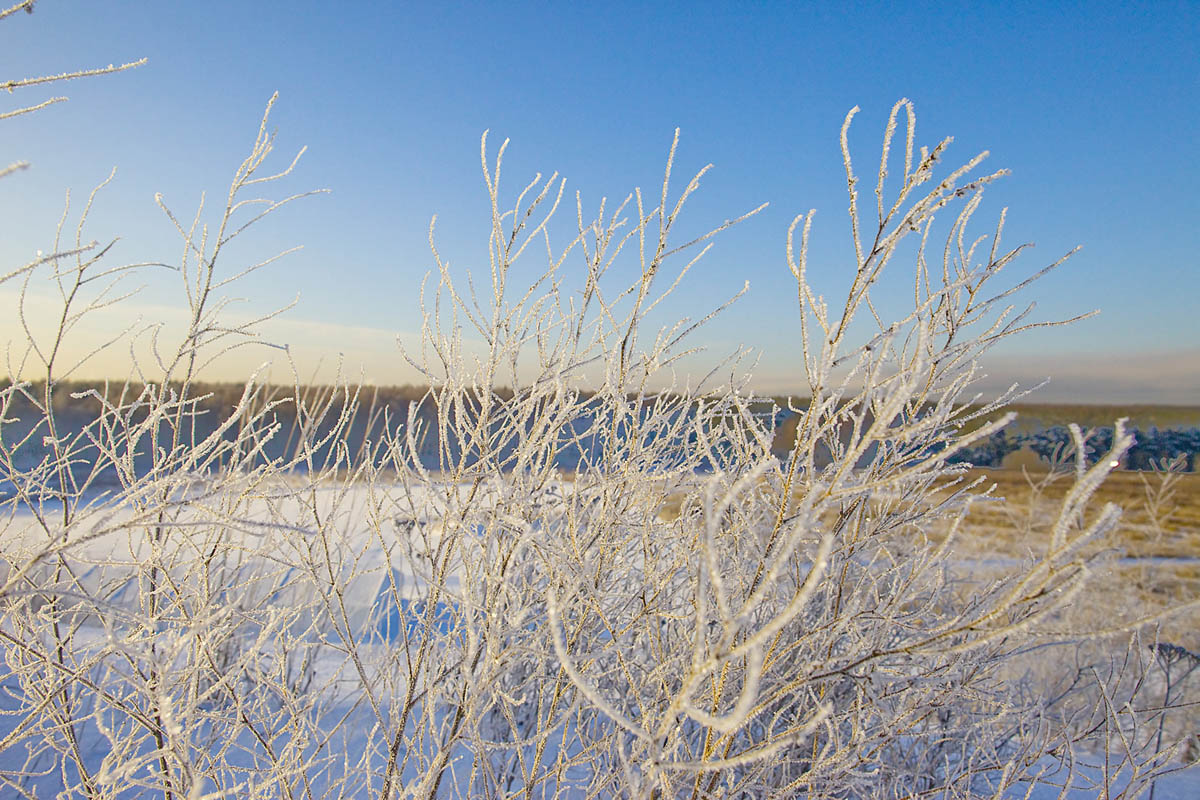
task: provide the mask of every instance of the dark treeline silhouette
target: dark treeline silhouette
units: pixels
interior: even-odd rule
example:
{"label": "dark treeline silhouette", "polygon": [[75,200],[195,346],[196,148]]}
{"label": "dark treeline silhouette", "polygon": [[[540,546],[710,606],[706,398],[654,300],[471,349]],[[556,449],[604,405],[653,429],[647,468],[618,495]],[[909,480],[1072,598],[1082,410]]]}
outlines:
{"label": "dark treeline silhouette", "polygon": [[[239,418],[221,436],[233,442],[249,424],[263,429],[256,461],[295,460],[306,442],[308,457],[295,465],[301,469],[352,467],[368,461],[378,465],[416,463],[432,471],[479,458],[481,450],[489,448],[496,472],[520,468],[513,458],[520,443],[515,439],[504,446],[473,444],[470,429],[485,405],[479,393],[457,393],[454,408],[438,409],[444,402],[437,386],[248,385],[230,382],[171,383],[164,386],[111,382],[65,381],[54,384],[48,393],[44,382],[30,382],[6,393],[13,383],[5,378],[0,384],[6,403],[0,410],[0,441],[9,451],[11,465],[0,465],[1,473],[15,472],[49,458],[47,416],[54,416],[58,435],[74,439],[77,469],[86,469],[96,452],[93,440],[97,420],[105,413],[130,425],[141,422],[167,399],[181,412],[158,432],[158,447],[169,441],[199,441],[213,434],[235,415]],[[638,425],[615,424],[606,412],[586,413],[595,392],[577,391],[586,412],[566,423],[555,453],[546,455],[561,469],[572,471],[603,466],[606,440],[629,435]],[[983,467],[998,468],[1007,454],[1027,446],[1046,459],[1070,443],[1070,433],[1060,424],[1029,430],[1010,426],[951,459]],[[1121,465],[1128,469],[1150,469],[1182,453],[1190,471],[1200,450],[1200,429],[1151,428],[1135,431],[1136,441]],[[807,399],[775,397],[759,399],[751,408],[773,437],[771,451],[784,461],[791,455],[797,425],[808,406]],[[843,419],[818,442],[817,467],[831,462],[853,431],[856,408],[846,407]],[[1112,437],[1112,427],[1094,426],[1088,449],[1105,452]],[[398,434],[411,419],[416,452],[397,453]],[[632,407],[647,409],[664,394],[626,397]],[[515,393],[507,387],[493,390],[493,399],[510,410]],[[1052,406],[1030,406],[1026,419],[1053,418]],[[116,475],[102,475],[92,481],[99,488],[116,487]],[[131,456],[138,465],[151,463],[145,445]],[[1097,415],[1120,415],[1120,408],[1096,408]],[[634,435],[652,438],[663,432],[641,431]],[[873,417],[868,410],[859,424],[871,425]],[[0,474],[0,493],[9,476]],[[219,459],[205,468],[222,469]],[[532,421],[535,408],[525,409]],[[967,427],[983,423],[984,415]],[[873,447],[863,459],[874,457]],[[704,469],[720,466],[705,462]]]}

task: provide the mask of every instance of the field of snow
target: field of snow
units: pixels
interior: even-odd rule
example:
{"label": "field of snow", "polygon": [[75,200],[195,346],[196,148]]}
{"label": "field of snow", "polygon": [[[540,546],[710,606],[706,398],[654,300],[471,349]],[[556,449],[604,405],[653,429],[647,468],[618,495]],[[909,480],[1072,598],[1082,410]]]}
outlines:
{"label": "field of snow", "polygon": [[[8,510],[0,543],[11,569],[46,549],[64,556],[29,569],[25,601],[49,619],[50,600],[39,584],[62,586],[55,617],[73,651],[59,671],[84,670],[104,691],[72,688],[74,749],[95,785],[115,797],[135,797],[152,785],[161,749],[175,752],[177,776],[219,775],[197,783],[201,795],[250,792],[254,779],[237,777],[267,768],[293,790],[317,797],[335,789],[346,797],[374,796],[383,789],[383,762],[399,761],[393,782],[410,790],[471,797],[481,784],[478,759],[469,738],[443,752],[437,744],[454,717],[451,705],[428,710],[414,688],[437,680],[414,658],[431,658],[425,645],[446,650],[429,663],[462,660],[493,622],[465,607],[478,599],[461,591],[462,580],[478,580],[480,566],[498,554],[484,552],[486,536],[448,530],[445,510],[467,494],[480,509],[502,516],[499,488],[470,492],[471,486],[327,485],[298,490],[282,482],[239,499],[195,489],[164,526],[159,507],[149,517],[126,505],[94,507],[77,519],[67,542],[46,539],[55,508]],[[59,702],[46,685],[61,686],[17,641],[54,642],[50,628],[21,628],[14,615],[4,617],[0,770],[11,789],[43,797],[81,779],[28,729],[45,724],[38,707]],[[1095,797],[1105,784],[1114,798],[1131,779],[1127,766],[1105,778],[1103,754],[1080,749],[1072,788],[1061,794],[1062,764],[1047,756],[1038,759],[1031,774],[1043,774],[1039,785],[1018,784],[1001,793],[1005,797]],[[572,734],[581,721],[568,715],[534,738],[544,757],[564,765],[556,778],[539,782],[536,796],[587,796],[588,770],[571,765]],[[158,744],[120,714],[146,694],[176,740]],[[1200,771],[1159,777],[1155,798],[1173,800],[1200,796]],[[204,637],[220,643],[222,663],[197,671],[197,642]],[[569,506],[574,485],[565,481],[545,485],[542,504]],[[148,563],[173,598],[157,610],[149,609]],[[402,747],[426,752],[396,752],[383,729],[407,713],[417,721],[400,722]],[[445,778],[435,787],[428,782],[430,767],[440,764]],[[223,716],[256,715],[255,724],[232,724]],[[69,579],[51,568],[52,563],[69,564]],[[521,777],[509,775],[507,792],[520,788]],[[502,522],[517,530],[529,524],[511,518]],[[544,615],[517,625],[545,626]],[[145,664],[160,664],[161,674],[147,674]],[[460,537],[448,549],[446,536]],[[170,530],[156,542],[155,531]]]}

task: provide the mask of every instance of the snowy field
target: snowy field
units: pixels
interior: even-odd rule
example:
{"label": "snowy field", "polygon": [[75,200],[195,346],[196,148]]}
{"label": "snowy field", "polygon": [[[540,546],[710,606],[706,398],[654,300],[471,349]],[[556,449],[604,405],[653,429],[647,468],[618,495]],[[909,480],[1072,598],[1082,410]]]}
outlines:
{"label": "snowy field", "polygon": [[[208,495],[198,486],[163,525],[161,508],[95,505],[70,528],[71,542],[47,542],[45,526],[61,508],[15,509],[10,505],[1,543],[10,571],[42,552],[42,563],[29,569],[24,591],[7,599],[27,612],[4,617],[0,770],[12,791],[45,798],[82,778],[58,757],[66,740],[94,783],[104,796],[135,797],[151,790],[162,748],[175,753],[177,781],[204,774],[219,776],[197,782],[197,796],[234,796],[255,786],[255,769],[308,796],[379,796],[388,759],[396,762],[394,788],[450,796],[478,796],[503,784],[481,779],[477,743],[467,736],[445,752],[439,740],[454,716],[451,703],[430,710],[418,695],[434,687],[428,664],[463,659],[495,626],[463,583],[486,579],[499,553],[484,521],[469,531],[447,525],[447,510],[469,495],[478,520],[499,519],[530,559],[542,524],[574,507],[572,482],[550,482],[542,488],[540,520],[505,519],[502,481],[494,487],[377,485],[259,486],[245,499]],[[1079,747],[1071,787],[1063,795],[1061,781],[1072,772],[1053,756],[1038,757],[1025,771],[1041,780],[1016,783],[999,796],[1033,798],[1119,796],[1132,777],[1126,764],[1106,775],[1102,751]],[[588,759],[571,757],[586,750],[575,708],[529,741],[560,768],[552,779],[538,778],[536,796],[588,796]],[[44,720],[63,684],[18,641],[41,643],[44,662],[58,640],[73,650],[57,666],[66,675],[92,677],[69,689],[72,735]],[[542,661],[555,661],[543,597],[513,604],[516,626],[551,650]],[[1166,800],[1200,797],[1200,770],[1158,777],[1155,797]],[[170,736],[161,745],[120,714],[131,708],[155,708]],[[208,638],[223,661],[198,669],[199,640]],[[49,595],[38,586],[64,586],[51,624]],[[980,769],[972,785],[984,797],[994,774]],[[164,607],[150,609],[153,575],[163,587]],[[521,785],[519,769],[500,794],[513,794]],[[440,784],[429,785],[430,766],[444,770]],[[69,564],[66,578],[50,564]],[[997,558],[986,569],[1009,566]],[[519,742],[498,749],[522,751]],[[420,721],[398,721],[405,712]]]}

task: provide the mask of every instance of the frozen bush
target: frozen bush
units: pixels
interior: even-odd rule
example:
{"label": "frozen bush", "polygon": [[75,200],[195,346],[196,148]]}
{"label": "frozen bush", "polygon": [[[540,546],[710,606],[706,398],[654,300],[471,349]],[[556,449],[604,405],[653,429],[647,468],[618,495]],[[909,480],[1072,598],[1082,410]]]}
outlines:
{"label": "frozen bush", "polygon": [[[1060,611],[1083,596],[1119,510],[1090,510],[1088,501],[1132,440],[1119,422],[1100,462],[1075,461],[1075,482],[1054,518],[1038,524],[1046,552],[984,575],[953,555],[957,527],[980,494],[951,459],[997,433],[1011,417],[973,429],[970,423],[1013,399],[970,407],[980,357],[996,342],[1036,324],[1008,304],[1032,278],[997,285],[1022,248],[1002,249],[1003,214],[991,237],[967,238],[984,187],[1002,173],[975,175],[983,155],[939,176],[950,140],[917,149],[913,106],[901,100],[888,118],[872,213],[863,210],[843,124],[841,136],[857,262],[840,305],[816,296],[807,277],[810,212],[787,230],[787,265],[796,280],[800,375],[808,390],[785,462],[770,455],[777,414],[759,415],[737,364],[717,364],[702,382],[678,386],[667,379],[700,322],[647,331],[647,318],[728,224],[680,245],[673,229],[706,170],[675,188],[673,142],[660,190],[588,213],[576,195],[577,236],[555,249],[547,231],[565,195],[557,176],[531,181],[509,206],[499,180],[505,146],[480,152],[491,209],[489,284],[478,292],[435,256],[420,350],[407,356],[430,385],[406,413],[363,419],[365,398],[351,386],[281,392],[248,381],[230,412],[209,425],[198,371],[217,352],[252,342],[256,327],[225,321],[220,290],[242,274],[233,245],[249,224],[294,198],[256,200],[274,184],[266,116],[212,231],[176,222],[186,255],[177,268],[191,325],[179,343],[134,366],[140,381],[84,391],[96,413],[79,424],[64,425],[60,392],[72,369],[56,357],[70,327],[17,347],[0,400],[0,477],[5,484],[0,591],[0,781],[10,794],[75,797],[806,797],[991,796],[1035,782],[1087,780],[1092,759],[1134,792],[1177,763],[1179,740],[1164,720],[1183,685],[1146,701],[1147,676],[1169,651],[1134,645],[1113,655],[1104,630],[1067,630]],[[65,224],[50,254],[4,275],[3,280],[64,282],[63,320],[106,304],[125,268],[107,266],[105,248],[84,243],[85,207],[72,240]],[[871,296],[909,237],[916,238],[914,307],[894,323],[875,317]],[[926,246],[939,212],[952,211],[941,265],[930,266]],[[542,275],[518,286],[514,264],[547,253]],[[1079,655],[1070,672],[1038,673],[1050,653]],[[483,342],[483,357],[467,359],[463,336]],[[632,283],[618,279],[625,259],[638,267]],[[884,190],[889,169],[900,173],[895,194]]]}

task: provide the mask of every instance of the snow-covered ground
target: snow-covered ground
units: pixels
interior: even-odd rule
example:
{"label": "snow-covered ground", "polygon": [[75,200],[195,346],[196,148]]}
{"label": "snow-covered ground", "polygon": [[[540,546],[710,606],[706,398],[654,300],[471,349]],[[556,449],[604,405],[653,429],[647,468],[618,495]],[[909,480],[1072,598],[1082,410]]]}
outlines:
{"label": "snow-covered ground", "polygon": [[[148,633],[136,617],[146,609],[146,565],[152,561],[181,585],[201,580],[195,569],[216,544],[236,557],[219,573],[229,591],[242,593],[227,602],[278,621],[260,626],[257,646],[269,649],[260,638],[276,635],[313,640],[312,657],[302,665],[311,703],[308,713],[312,729],[290,728],[286,736],[308,735],[310,742],[298,748],[319,763],[307,787],[315,796],[358,768],[344,753],[367,759],[384,757],[370,704],[398,701],[387,689],[404,683],[404,661],[389,656],[403,642],[408,646],[430,622],[438,635],[454,629],[463,558],[447,560],[436,609],[427,608],[431,576],[414,570],[413,563],[431,563],[443,536],[442,515],[468,487],[429,487],[328,485],[301,492],[282,484],[245,500],[199,493],[167,525],[128,506],[94,506],[71,528],[68,542],[51,539],[33,511],[11,507],[0,523],[0,546],[13,570],[47,550],[64,555],[75,571],[67,603],[83,610],[62,617],[73,626],[74,663],[96,665],[126,648],[144,655]],[[53,753],[32,750],[19,734],[37,700],[16,673],[31,667],[13,641],[25,634],[5,617],[4,666],[0,672],[0,740],[10,745],[0,751],[0,773],[8,773],[9,789],[0,788],[0,797],[18,788],[45,798],[62,788],[65,774],[53,769]],[[77,749],[96,781],[138,796],[138,775],[155,767],[145,737],[127,753],[113,753],[121,726],[96,705],[76,727]],[[1062,789],[1063,766],[1050,758],[1040,760],[1041,783],[1008,791],[1004,797],[1053,798],[1117,797],[1131,779],[1126,769],[1106,780],[1103,756],[1092,754],[1075,773],[1073,788]],[[204,720],[211,709],[201,703],[181,709],[177,730],[189,750],[198,764],[232,744],[219,736],[220,726]],[[1158,778],[1155,800],[1200,799],[1200,766]],[[306,565],[345,570],[328,578],[338,589],[336,599],[299,596],[317,584],[293,579]],[[200,629],[193,624],[163,637],[158,647],[186,649],[183,639]],[[398,778],[412,789],[425,779],[414,759]],[[469,781],[467,750],[461,751],[463,769],[450,765],[448,782]],[[380,787],[365,779],[348,781],[352,796],[366,796]],[[326,601],[337,606],[332,622],[313,619],[311,612]],[[547,487],[548,502],[572,492],[569,481]],[[359,636],[362,647],[350,658],[338,637]],[[497,496],[486,490],[470,497],[485,509]],[[48,577],[50,568],[41,564],[28,571],[33,581]],[[314,746],[323,729],[338,731],[332,742]],[[440,711],[425,719],[432,731],[446,722]],[[238,734],[251,751],[253,732],[243,727]],[[152,540],[158,525],[171,531],[159,544]],[[337,550],[316,559],[305,547]],[[340,762],[324,760],[332,748],[344,754]],[[471,552],[470,540],[459,543],[458,552]],[[363,685],[379,689],[365,701]],[[377,669],[400,670],[383,680]],[[988,568],[1006,565],[999,559]]]}

